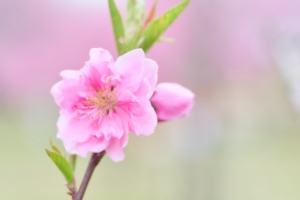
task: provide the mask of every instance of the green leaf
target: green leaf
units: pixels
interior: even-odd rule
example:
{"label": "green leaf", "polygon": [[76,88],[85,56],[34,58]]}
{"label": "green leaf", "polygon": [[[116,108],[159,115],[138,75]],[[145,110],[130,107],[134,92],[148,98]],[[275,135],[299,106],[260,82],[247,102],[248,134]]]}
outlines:
{"label": "green leaf", "polygon": [[72,168],[68,162],[62,155],[55,152],[52,152],[46,149],[46,152],[47,154],[59,169],[65,178],[67,182],[70,186],[73,186],[74,182],[73,177],[73,172]]}
{"label": "green leaf", "polygon": [[126,19],[126,28],[132,24],[134,24],[139,27],[141,28],[142,26],[144,14],[145,8],[145,4],[144,0],[128,0],[127,6]]}
{"label": "green leaf", "polygon": [[128,0],[127,7],[126,17],[125,42],[127,47],[127,51],[132,49],[136,47],[137,46],[135,46],[138,40],[142,30],[144,16],[145,8],[145,1],[143,0]]}
{"label": "green leaf", "polygon": [[190,0],[184,0],[183,2],[173,7],[160,17],[152,22],[146,29],[143,34],[140,40],[140,44],[139,47],[143,49],[146,53],[154,44],[167,29],[186,7],[189,4]]}
{"label": "green leaf", "polygon": [[69,156],[69,163],[71,167],[73,172],[75,171],[77,156],[78,155],[72,154]]}
{"label": "green leaf", "polygon": [[60,151],[54,144],[51,139],[50,137],[50,145],[53,151],[57,153],[58,154],[62,155]]}
{"label": "green leaf", "polygon": [[115,40],[117,46],[118,54],[121,55],[126,52],[125,39],[124,27],[121,16],[118,9],[115,4],[114,0],[108,0],[110,12],[113,28]]}

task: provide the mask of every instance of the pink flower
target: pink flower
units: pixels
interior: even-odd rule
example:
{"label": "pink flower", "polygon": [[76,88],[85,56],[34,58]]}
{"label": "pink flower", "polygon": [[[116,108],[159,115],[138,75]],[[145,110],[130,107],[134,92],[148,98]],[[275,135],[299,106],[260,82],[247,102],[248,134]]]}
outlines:
{"label": "pink flower", "polygon": [[171,120],[182,117],[188,115],[194,103],[194,93],[192,92],[188,89],[178,84],[174,83],[161,83],[157,85],[155,92],[151,99],[151,102],[156,112],[159,121],[164,121]]}
{"label": "pink flower", "polygon": [[60,116],[57,123],[58,129],[57,137],[63,141],[66,151],[72,154],[76,154],[86,157],[89,152],[100,152],[105,150],[110,158],[116,162],[124,159],[123,147],[125,147],[128,141],[128,133],[131,132],[139,136],[152,134],[157,124],[157,117],[155,112],[151,105],[150,100],[156,86],[158,66],[155,61],[146,58],[142,49],[135,49],[121,56],[114,62],[110,53],[104,49],[96,48],[90,50],[90,60],[86,62],[84,67],[79,70],[65,70],[60,73],[63,79],[57,83],[52,87],[51,92],[60,108]]}

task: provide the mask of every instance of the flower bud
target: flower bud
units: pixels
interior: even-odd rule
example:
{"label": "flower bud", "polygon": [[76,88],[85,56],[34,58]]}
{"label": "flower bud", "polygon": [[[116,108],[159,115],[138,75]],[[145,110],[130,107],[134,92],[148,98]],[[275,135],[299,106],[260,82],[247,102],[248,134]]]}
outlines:
{"label": "flower bud", "polygon": [[194,93],[192,92],[188,89],[176,83],[161,83],[157,85],[154,95],[151,98],[151,102],[156,112],[158,119],[158,121],[166,121],[176,119],[188,115],[194,103]]}

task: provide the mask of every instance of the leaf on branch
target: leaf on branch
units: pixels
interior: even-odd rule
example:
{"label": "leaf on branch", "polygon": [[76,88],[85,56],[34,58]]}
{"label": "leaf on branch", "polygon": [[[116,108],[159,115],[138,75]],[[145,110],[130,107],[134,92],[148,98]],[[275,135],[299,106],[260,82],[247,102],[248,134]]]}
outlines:
{"label": "leaf on branch", "polygon": [[69,162],[73,172],[75,171],[76,163],[77,159],[77,155],[75,154],[71,154],[69,157]]}
{"label": "leaf on branch", "polygon": [[58,154],[62,155],[62,154],[58,148],[56,147],[50,137],[50,145],[52,149],[52,150]]}
{"label": "leaf on branch", "polygon": [[110,13],[111,17],[114,34],[115,40],[117,46],[118,54],[121,55],[126,52],[125,39],[124,27],[122,19],[119,11],[114,1],[115,0],[108,0]]}
{"label": "leaf on branch", "polygon": [[73,172],[72,168],[68,162],[62,155],[57,153],[58,152],[52,152],[46,149],[46,152],[47,154],[55,164],[61,172],[65,178],[67,182],[70,186],[72,186],[74,185]]}
{"label": "leaf on branch", "polygon": [[144,0],[128,0],[127,6],[126,19],[126,29],[128,29],[131,25],[136,26],[137,30],[141,28],[142,26],[143,20],[144,18],[145,4]]}
{"label": "leaf on branch", "polygon": [[128,0],[127,7],[126,17],[125,40],[127,47],[127,51],[128,51],[136,47],[136,44],[138,40],[142,30],[144,16],[145,8],[145,1],[143,0]]}
{"label": "leaf on branch", "polygon": [[140,45],[139,47],[143,49],[146,53],[154,44],[167,29],[186,7],[189,4],[190,0],[184,0],[183,2],[175,6],[169,10],[164,14],[162,16],[155,20],[147,27],[142,35],[141,39],[143,39],[143,41]]}

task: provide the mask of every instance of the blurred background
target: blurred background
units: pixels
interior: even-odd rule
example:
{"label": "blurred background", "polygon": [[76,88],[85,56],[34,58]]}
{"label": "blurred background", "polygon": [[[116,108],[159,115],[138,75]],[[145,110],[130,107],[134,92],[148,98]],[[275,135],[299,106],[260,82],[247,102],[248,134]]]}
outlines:
{"label": "blurred background", "polygon": [[[196,94],[195,105],[189,117],[171,122],[160,123],[154,134],[148,137],[139,137],[131,135],[129,143],[125,149],[126,157],[124,161],[117,164],[105,157],[95,172],[84,199],[135,200],[285,200],[300,200],[300,194],[300,4],[300,0],[191,0],[190,5],[164,35],[177,39],[175,44],[159,43],[147,55],[157,61],[160,67],[159,82],[177,82],[189,88]],[[60,79],[59,72],[65,69],[80,69],[88,58],[88,51],[94,47],[100,47],[110,50],[116,58],[116,52],[106,0],[0,0],[0,199],[16,200],[21,199],[66,200],[71,198],[66,195],[65,181],[43,150],[49,147],[49,137],[62,148],[60,141],[56,139],[56,123],[59,109],[50,94],[50,87]],[[159,0],[157,15],[161,14],[181,0]],[[82,178],[88,159],[79,159],[76,173],[78,183]],[[125,12],[126,0],[116,0],[121,11]],[[148,11],[154,1],[146,0]]]}

